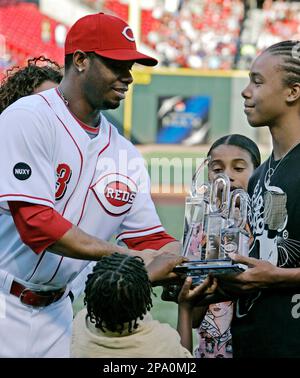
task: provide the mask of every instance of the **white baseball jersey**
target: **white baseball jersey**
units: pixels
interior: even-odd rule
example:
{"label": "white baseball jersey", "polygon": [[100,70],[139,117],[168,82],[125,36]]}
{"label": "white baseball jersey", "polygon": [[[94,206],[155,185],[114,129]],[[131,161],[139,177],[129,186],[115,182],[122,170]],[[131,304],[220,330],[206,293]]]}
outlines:
{"label": "white baseball jersey", "polygon": [[20,279],[36,284],[58,287],[62,287],[70,282],[89,262],[59,256],[47,250],[38,255],[22,242],[8,209],[7,201],[21,201],[49,206],[86,232],[101,239],[108,240],[115,234],[119,242],[127,238],[147,235],[164,230],[158,217],[150,195],[149,178],[141,156],[133,145],[119,134],[117,130],[102,116],[99,135],[91,140],[67,107],[54,88],[36,95],[20,99],[5,110],[0,116],[0,158],[1,170],[0,193],[0,205],[4,214],[1,218],[0,239],[0,249],[1,253],[0,268]]}

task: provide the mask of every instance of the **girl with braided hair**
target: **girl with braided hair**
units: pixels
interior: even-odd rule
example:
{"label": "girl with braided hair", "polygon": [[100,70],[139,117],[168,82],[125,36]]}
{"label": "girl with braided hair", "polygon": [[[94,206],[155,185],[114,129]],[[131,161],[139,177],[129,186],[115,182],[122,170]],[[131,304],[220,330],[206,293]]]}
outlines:
{"label": "girl with braided hair", "polygon": [[[92,273],[88,275],[85,292],[85,299],[86,309],[81,310],[74,319],[71,356],[76,357],[141,357],[192,358],[192,354],[180,344],[180,334],[168,324],[164,324],[152,319],[149,313],[152,306],[152,288],[150,280],[154,279],[153,275],[159,264],[156,260],[156,266],[147,265],[148,275],[143,260],[138,256],[130,256],[117,253],[103,257],[94,267]],[[190,284],[185,284],[181,302],[183,308],[179,317],[184,323],[191,315],[191,307],[187,306],[187,302],[194,300],[198,295],[202,295],[209,286],[208,281],[200,286],[190,290]],[[179,324],[178,330],[187,330],[189,338],[191,333],[191,326]],[[187,317],[185,311],[189,312]]]}

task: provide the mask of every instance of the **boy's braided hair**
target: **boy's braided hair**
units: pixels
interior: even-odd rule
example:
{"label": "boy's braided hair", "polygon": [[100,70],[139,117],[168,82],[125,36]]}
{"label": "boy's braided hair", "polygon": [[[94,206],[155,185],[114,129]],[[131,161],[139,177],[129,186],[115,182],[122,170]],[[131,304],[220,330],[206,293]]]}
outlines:
{"label": "boy's braided hair", "polygon": [[300,82],[300,41],[296,40],[287,40],[272,45],[263,51],[263,53],[268,53],[272,55],[282,57],[283,63],[278,66],[285,73],[283,78],[284,84],[289,85]]}
{"label": "boy's braided hair", "polygon": [[122,332],[125,328],[125,324],[128,324],[128,331],[130,332],[138,327],[137,319],[143,319],[143,315],[152,308],[152,287],[146,270],[142,258],[135,256],[129,256],[125,254],[115,253],[109,256],[104,256],[95,266],[92,273],[88,275],[86,285],[84,302],[87,306],[87,311],[90,322],[95,323],[95,327],[100,329],[105,332],[105,329],[114,332]]}

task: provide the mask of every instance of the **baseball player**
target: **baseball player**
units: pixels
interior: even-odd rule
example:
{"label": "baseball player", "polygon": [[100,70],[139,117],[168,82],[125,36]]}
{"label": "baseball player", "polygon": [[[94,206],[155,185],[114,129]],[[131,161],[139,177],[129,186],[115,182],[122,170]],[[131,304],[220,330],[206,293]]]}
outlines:
{"label": "baseball player", "polygon": [[[28,59],[26,67],[15,67],[7,72],[7,74],[1,84],[0,91],[0,114],[7,107],[20,98],[26,96],[43,91],[48,89],[57,87],[63,77],[61,68],[58,63],[43,56]],[[92,271],[93,265],[97,262],[91,262],[72,282],[70,286],[69,296],[73,301],[81,295],[84,289],[87,276]]]}
{"label": "baseball player", "polygon": [[[59,87],[18,100],[3,112],[0,119],[0,155],[2,178],[0,184],[0,204],[2,212],[0,235],[0,290],[5,302],[5,313],[0,320],[0,357],[69,357],[72,316],[72,306],[68,295],[72,282],[91,260],[99,260],[101,256],[119,252],[142,256],[146,263],[153,261],[158,254],[170,252],[179,253],[181,244],[164,231],[151,200],[149,179],[141,157],[133,145],[119,134],[114,126],[105,119],[100,110],[117,108],[133,80],[130,71],[135,62],[151,66],[157,64],[156,60],[137,51],[132,31],[124,21],[116,17],[101,13],[82,17],[71,28],[65,41],[65,75]],[[169,253],[166,261],[170,272],[179,259],[174,253]],[[115,234],[120,246],[106,242]]]}

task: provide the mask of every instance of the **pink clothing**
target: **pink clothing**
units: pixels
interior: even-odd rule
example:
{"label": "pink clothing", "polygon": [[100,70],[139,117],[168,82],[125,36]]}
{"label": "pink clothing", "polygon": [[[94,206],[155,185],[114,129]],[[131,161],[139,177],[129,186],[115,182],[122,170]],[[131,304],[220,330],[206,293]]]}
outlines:
{"label": "pink clothing", "polygon": [[223,303],[211,304],[200,326],[197,331],[199,335],[199,344],[194,353],[195,357],[200,358],[232,358],[232,339],[230,330],[230,326],[233,314],[233,302],[221,302]]}

